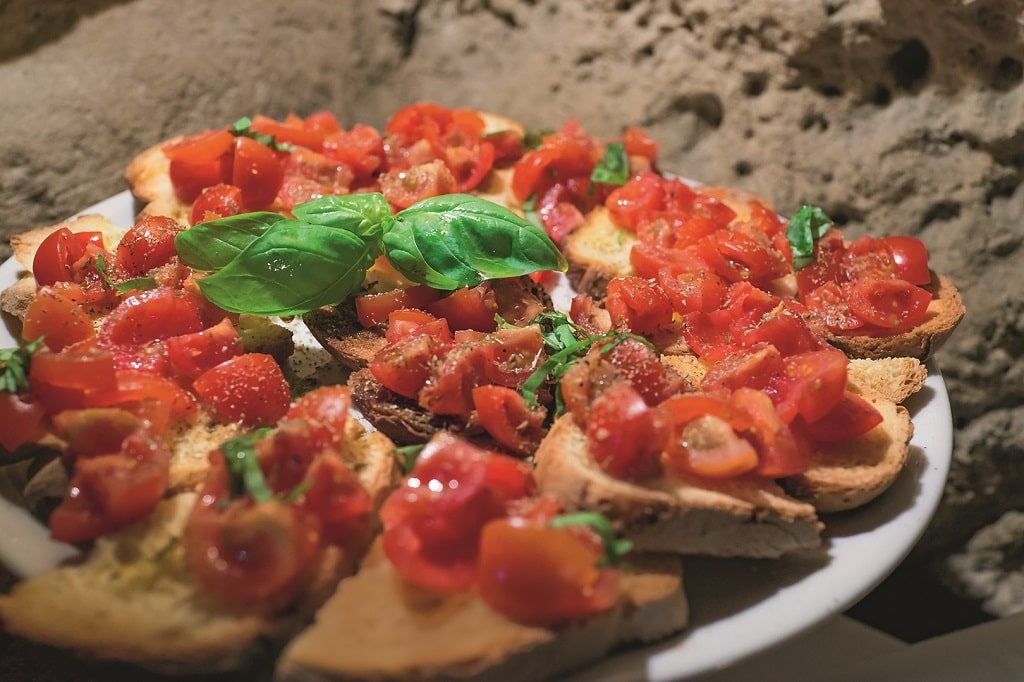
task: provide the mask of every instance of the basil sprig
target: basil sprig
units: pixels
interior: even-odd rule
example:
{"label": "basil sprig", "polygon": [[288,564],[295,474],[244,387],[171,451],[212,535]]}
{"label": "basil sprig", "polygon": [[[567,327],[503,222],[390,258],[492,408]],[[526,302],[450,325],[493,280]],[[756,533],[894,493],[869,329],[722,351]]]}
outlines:
{"label": "basil sprig", "polygon": [[392,216],[382,193],[322,197],[293,208],[294,220],[269,212],[245,214],[201,223],[176,235],[175,244],[180,259],[195,269],[214,272],[196,281],[208,300],[230,312],[285,316],[302,314],[323,306],[338,303],[360,289],[367,270],[382,252],[395,269],[414,282],[445,290],[474,286],[487,279],[515,277],[543,270],[566,270],[567,262],[543,230],[494,203],[464,194],[446,195],[424,200]]}
{"label": "basil sprig", "polygon": [[27,343],[21,347],[0,349],[0,391],[15,393],[23,392],[29,390],[28,376],[32,357],[43,345],[43,338],[42,337]]}
{"label": "basil sprig", "polygon": [[834,223],[821,208],[809,205],[803,205],[790,219],[787,227],[786,236],[789,242],[793,256],[794,269],[799,270],[814,262],[814,246],[816,241],[825,235]]}
{"label": "basil sprig", "polygon": [[599,568],[616,565],[633,549],[633,541],[618,538],[609,519],[600,513],[592,512],[580,512],[557,516],[551,520],[550,525],[554,528],[565,528],[577,525],[583,525],[590,529],[601,539],[604,552],[598,563]]}
{"label": "basil sprig", "polygon": [[604,155],[595,166],[590,177],[592,182],[614,185],[623,185],[629,180],[629,163],[624,144],[619,142],[611,142],[606,145]]}
{"label": "basil sprig", "polygon": [[106,263],[106,258],[102,255],[98,255],[95,260],[95,267],[105,284],[121,294],[128,293],[132,291],[155,289],[158,285],[155,278],[147,276],[129,279],[119,283],[112,280],[109,275]]}

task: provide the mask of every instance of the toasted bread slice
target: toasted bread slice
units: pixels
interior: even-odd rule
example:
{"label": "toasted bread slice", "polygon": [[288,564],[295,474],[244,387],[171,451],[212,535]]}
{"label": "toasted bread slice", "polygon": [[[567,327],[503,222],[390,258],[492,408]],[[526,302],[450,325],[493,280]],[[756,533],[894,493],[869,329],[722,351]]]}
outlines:
{"label": "toasted bread slice", "polygon": [[134,197],[145,205],[140,212],[140,217],[148,215],[167,216],[185,225],[189,224],[191,205],[182,201],[176,196],[170,175],[170,161],[163,152],[163,147],[183,140],[185,136],[177,136],[148,148],[133,159],[125,171],[125,178]]}
{"label": "toasted bread slice", "polygon": [[10,242],[15,259],[27,270],[31,270],[36,251],[43,240],[58,229],[65,227],[76,233],[80,232],[97,231],[102,233],[105,245],[109,248],[114,247],[120,240],[126,230],[115,225],[104,216],[92,214],[77,217],[61,223],[37,228],[12,236]]}
{"label": "toasted bread slice", "polygon": [[353,301],[349,300],[335,306],[318,309],[303,316],[303,321],[316,340],[336,359],[343,365],[354,370],[365,368],[369,362],[387,343],[380,330],[364,328],[358,319]]}
{"label": "toasted bread slice", "polygon": [[[325,551],[316,572],[297,603],[286,612],[270,615],[231,611],[200,590],[189,576],[180,539],[197,494],[185,491],[162,501],[150,515],[133,525],[99,539],[83,563],[66,566],[18,584],[9,595],[0,597],[0,620],[9,632],[40,642],[76,650],[91,656],[121,660],[166,673],[214,672],[243,667],[268,646],[283,641],[308,621],[317,607],[327,598],[340,578],[353,573],[362,552],[346,554],[334,547]],[[345,458],[378,504],[399,476],[393,445],[380,433],[365,433],[354,419],[349,420]]]}
{"label": "toasted bread slice", "polygon": [[374,427],[398,444],[403,445],[423,443],[439,431],[462,432],[465,426],[459,420],[436,414],[424,409],[415,401],[400,395],[386,388],[375,379],[369,370],[363,369],[351,374],[347,383],[352,390],[352,402]]}
{"label": "toasted bread slice", "polygon": [[334,596],[318,612],[315,623],[292,641],[279,660],[275,678],[281,682],[318,682],[373,679],[404,680],[446,679],[535,680],[550,678],[600,658],[619,645],[633,641],[648,641],[661,638],[684,627],[688,613],[681,586],[681,568],[677,558],[663,555],[639,556],[623,565],[623,599],[608,612],[556,629],[519,625],[494,610],[473,592],[447,596],[422,590],[403,584],[377,543],[358,574],[342,582]]}
{"label": "toasted bread slice", "polygon": [[[895,481],[906,462],[913,426],[908,411],[897,404],[922,388],[927,375],[926,368],[915,358],[885,358],[878,360],[853,360],[848,367],[847,387],[862,395],[882,414],[883,422],[859,438],[848,442],[830,445],[819,445],[812,451],[810,468],[803,474],[785,479],[782,485],[790,494],[814,505],[818,512],[832,512],[856,508],[877,497]],[[707,368],[696,356],[664,356],[662,360],[696,385],[700,385]]]}
{"label": "toasted bread slice", "polygon": [[621,524],[624,534],[635,542],[638,550],[731,557],[776,557],[794,551],[819,546],[821,526],[813,506],[789,497],[774,481],[751,477],[715,481],[696,477],[661,479],[638,484],[616,479],[600,469],[589,455],[584,433],[569,414],[557,419],[535,455],[537,483],[541,492],[555,496],[566,509],[601,510]]}
{"label": "toasted bread slice", "polygon": [[586,214],[584,224],[567,235],[563,241],[563,251],[569,263],[569,268],[566,274],[576,291],[597,296],[603,295],[609,281],[616,277],[624,277],[634,274],[630,259],[631,248],[638,240],[634,234],[615,225],[608,210],[602,205]]}
{"label": "toasted bread slice", "polygon": [[925,288],[933,294],[924,320],[912,329],[892,336],[883,337],[831,335],[829,341],[852,357],[863,358],[881,358],[893,356],[907,356],[925,360],[937,351],[959,323],[966,311],[960,293],[950,279],[933,272],[931,284]]}

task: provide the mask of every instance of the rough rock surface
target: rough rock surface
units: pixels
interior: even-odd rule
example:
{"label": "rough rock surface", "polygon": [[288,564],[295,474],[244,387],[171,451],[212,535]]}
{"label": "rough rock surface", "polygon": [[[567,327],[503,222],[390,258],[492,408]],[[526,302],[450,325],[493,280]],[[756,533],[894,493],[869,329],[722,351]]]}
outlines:
{"label": "rough rock surface", "polygon": [[978,531],[967,544],[964,553],[953,555],[947,561],[949,579],[957,590],[961,590],[973,598],[983,600],[983,609],[996,616],[1002,617],[1024,612],[1024,512],[1012,511],[1002,516],[997,522]]}
{"label": "rough rock surface", "polygon": [[1014,507],[1023,508],[1024,446],[1024,261],[1022,254],[1024,203],[1024,4],[1011,0],[614,0],[567,3],[553,0],[384,0],[374,3],[275,2],[59,1],[10,0],[0,5],[0,25],[17,27],[0,38],[0,235],[62,217],[123,188],[119,174],[133,153],[169,135],[224,123],[242,114],[333,109],[348,123],[358,120],[381,125],[388,113],[408,102],[423,99],[506,112],[534,128],[556,125],[572,114],[595,134],[615,135],[626,122],[644,124],[662,144],[663,166],[694,178],[751,189],[769,197],[783,213],[806,201],[821,205],[853,234],[902,231],[926,241],[936,268],[951,275],[963,291],[969,315],[941,355],[959,428],[956,461],[944,510],[925,546],[929,553],[955,552],[976,528]]}

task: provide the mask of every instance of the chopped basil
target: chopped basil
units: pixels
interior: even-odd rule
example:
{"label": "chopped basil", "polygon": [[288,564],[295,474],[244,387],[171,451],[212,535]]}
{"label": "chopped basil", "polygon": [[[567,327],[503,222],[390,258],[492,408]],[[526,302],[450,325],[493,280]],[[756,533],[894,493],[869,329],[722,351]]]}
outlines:
{"label": "chopped basil", "polygon": [[107,269],[105,256],[101,255],[96,256],[95,263],[95,267],[105,284],[121,294],[139,290],[147,290],[155,288],[159,285],[153,277],[142,277],[130,279],[119,283],[113,281],[109,274]]}
{"label": "chopped basil", "polygon": [[261,469],[255,449],[255,443],[273,431],[268,426],[231,439],[222,443],[219,449],[224,455],[230,475],[232,497],[250,496],[256,502],[270,501],[274,496],[268,485]]}
{"label": "chopped basil", "polygon": [[629,180],[629,161],[623,144],[619,142],[612,142],[607,144],[603,157],[595,166],[591,175],[591,181],[605,184],[622,185]]}
{"label": "chopped basil", "polygon": [[112,288],[116,288],[116,284],[110,277],[107,270],[105,257],[101,254],[95,258],[95,267],[101,278],[106,285]]}
{"label": "chopped basil", "polygon": [[623,557],[633,549],[633,544],[631,540],[617,538],[615,531],[609,519],[600,513],[592,512],[578,512],[555,517],[550,524],[552,528],[564,528],[576,525],[586,526],[599,536],[602,542],[604,552],[598,564],[601,567],[611,566],[619,563]]}
{"label": "chopped basil", "polygon": [[28,375],[33,354],[43,347],[43,338],[41,337],[27,343],[22,347],[0,349],[0,391],[15,393],[23,392],[29,390]]}
{"label": "chopped basil", "polygon": [[313,479],[306,479],[301,481],[286,493],[280,494],[277,499],[285,504],[291,504],[299,500],[309,491],[313,484]]}
{"label": "chopped basil", "polygon": [[554,132],[552,129],[539,129],[541,130],[527,131],[524,136],[522,143],[523,148],[528,149],[535,149],[541,146],[544,137],[550,135]]}
{"label": "chopped basil", "polygon": [[295,145],[283,142],[278,142],[273,135],[260,134],[252,129],[252,120],[248,117],[242,117],[235,121],[227,131],[236,137],[248,137],[269,148],[279,151],[290,151],[295,149]]}
{"label": "chopped basil", "polygon": [[402,465],[404,473],[408,475],[412,472],[416,465],[417,460],[421,452],[426,444],[414,444],[398,447],[396,448],[396,452]]}
{"label": "chopped basil", "polygon": [[814,262],[814,245],[834,224],[821,208],[809,205],[803,205],[790,219],[787,227],[786,236],[789,242],[793,256],[794,269],[799,270]]}

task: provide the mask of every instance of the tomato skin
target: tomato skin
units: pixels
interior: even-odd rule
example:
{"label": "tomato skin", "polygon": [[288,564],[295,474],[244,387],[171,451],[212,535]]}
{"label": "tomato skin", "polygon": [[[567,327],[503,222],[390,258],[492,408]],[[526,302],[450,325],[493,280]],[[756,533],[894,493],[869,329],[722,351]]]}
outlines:
{"label": "tomato skin", "polygon": [[718,309],[727,294],[727,284],[720,276],[707,270],[687,271],[675,275],[669,268],[663,268],[658,271],[656,279],[660,287],[669,299],[675,312],[682,314],[698,311],[709,312]]}
{"label": "tomato skin", "polygon": [[248,353],[228,360],[203,373],[193,382],[193,390],[202,402],[212,408],[220,420],[230,422],[241,421],[249,426],[273,425],[286,414],[290,405],[290,389],[280,368],[272,356],[258,353]]}
{"label": "tomato skin", "polygon": [[176,196],[185,203],[193,202],[204,188],[231,181],[234,142],[235,138],[226,129],[204,133],[164,147],[163,152],[170,161],[169,172]]}
{"label": "tomato skin", "polygon": [[669,299],[656,283],[636,277],[613,278],[608,284],[605,304],[611,316],[613,325],[620,329],[624,328],[639,334],[653,334],[663,330],[672,324],[672,308]]}
{"label": "tomato skin", "polygon": [[461,344],[448,351],[431,369],[426,382],[419,394],[418,402],[420,406],[435,413],[468,417],[473,408],[472,389],[487,383],[487,362],[479,345]]}
{"label": "tomato skin", "polygon": [[701,382],[701,390],[706,391],[715,391],[721,389],[732,391],[743,387],[761,389],[767,387],[773,378],[783,373],[786,367],[779,352],[773,345],[766,345],[755,349],[738,351],[730,354],[715,363],[707,372]]}
{"label": "tomato skin", "polygon": [[89,406],[88,399],[91,394],[116,388],[115,358],[109,351],[98,348],[93,341],[83,341],[67,347],[59,353],[39,352],[34,355],[29,372],[29,381],[32,394],[37,395],[49,415],[66,409],[75,409]]}
{"label": "tomato skin", "polygon": [[225,361],[242,353],[242,343],[231,321],[226,319],[209,328],[199,332],[167,338],[164,342],[168,361],[178,374],[188,379],[193,380],[206,371]]}
{"label": "tomato skin", "polygon": [[895,267],[895,276],[918,286],[928,285],[931,281],[931,274],[929,269],[927,249],[921,240],[914,237],[904,236],[889,236],[880,240],[889,250],[892,254]]}
{"label": "tomato skin", "polygon": [[330,447],[342,452],[345,444],[345,432],[351,404],[351,392],[349,388],[341,386],[324,386],[316,389],[302,396],[291,406],[286,415],[286,419],[301,419],[307,423],[313,439],[321,450]]}
{"label": "tomato skin", "polygon": [[660,177],[652,173],[648,173],[635,177],[622,186],[611,193],[604,203],[616,224],[635,233],[644,221],[648,219],[651,212],[658,210],[664,205],[665,195],[665,190]]}
{"label": "tomato skin", "polygon": [[248,137],[237,137],[235,141],[235,150],[230,184],[237,186],[241,191],[242,204],[246,210],[258,210],[270,206],[276,197],[284,179],[284,169],[273,150]]}
{"label": "tomato skin", "polygon": [[22,338],[29,341],[43,337],[47,348],[56,352],[76,342],[94,338],[95,333],[92,321],[82,308],[60,290],[48,287],[44,287],[37,291],[34,299],[26,311],[22,328]]}
{"label": "tomato skin", "polygon": [[148,514],[160,500],[168,486],[170,454],[165,445],[139,432],[126,438],[119,453],[77,460],[69,491],[63,501],[52,513],[49,521],[52,538],[67,542],[84,542],[128,524]]}
{"label": "tomato skin", "polygon": [[512,190],[515,197],[521,202],[537,191],[553,176],[565,178],[590,175],[596,162],[594,142],[586,134],[577,121],[570,119],[559,131],[544,137],[540,147],[527,153],[515,164],[512,181]]}
{"label": "tomato skin", "polygon": [[154,289],[139,292],[126,297],[102,322],[98,336],[101,345],[107,346],[128,345],[139,345],[147,342],[200,331],[203,327],[198,299],[183,292],[167,287],[159,287]]}
{"label": "tomato skin", "polygon": [[637,339],[626,339],[617,345],[604,356],[607,361],[618,370],[619,376],[630,382],[649,406],[654,406],[671,396],[682,391],[686,385],[683,379],[674,371],[667,368],[654,351]]}
{"label": "tomato skin", "polygon": [[141,418],[127,411],[117,408],[88,408],[79,410],[66,410],[56,415],[53,419],[54,430],[68,443],[68,451],[76,457],[88,457],[119,452],[126,438],[145,427]]}
{"label": "tomato skin", "polygon": [[477,287],[458,289],[447,296],[426,306],[429,312],[448,321],[449,328],[453,331],[469,329],[485,332],[493,332],[496,328],[495,315],[498,311],[495,295],[488,285],[482,284]]}
{"label": "tomato skin", "polygon": [[236,215],[242,213],[242,197],[240,188],[229,184],[220,183],[203,189],[194,202],[190,212],[190,224],[195,225],[209,220]]}
{"label": "tomato skin", "polygon": [[924,320],[932,297],[930,293],[903,280],[867,278],[854,281],[848,294],[849,305],[852,312],[866,323],[889,330],[905,330],[913,327]]}
{"label": "tomato skin", "polygon": [[493,385],[476,387],[472,391],[472,400],[480,425],[501,445],[514,452],[527,454],[535,450],[543,435],[544,410],[528,408],[522,396],[511,388]]}
{"label": "tomato skin", "polygon": [[618,572],[596,568],[600,553],[599,544],[586,541],[571,529],[556,529],[518,519],[498,519],[488,523],[481,532],[478,578],[481,598],[497,611],[524,625],[552,627],[599,613],[612,607],[619,598]]}
{"label": "tomato skin", "polygon": [[315,132],[325,136],[330,134],[341,133],[342,129],[336,116],[331,112],[324,110],[309,115],[303,122],[302,127],[307,130]]}
{"label": "tomato skin", "polygon": [[824,340],[810,328],[805,320],[787,308],[780,312],[762,320],[753,328],[742,333],[741,344],[748,348],[754,348],[761,344],[766,343],[773,345],[784,357],[828,348]]}
{"label": "tomato skin", "polygon": [[727,479],[736,477],[754,470],[758,465],[757,452],[748,441],[737,436],[729,421],[710,415],[695,417],[684,424],[678,424],[662,458],[663,463],[668,469],[684,473],[695,474],[702,477]]}
{"label": "tomato skin", "polygon": [[404,209],[424,199],[454,192],[456,185],[456,180],[446,165],[439,158],[429,162],[415,165],[403,170],[393,170],[381,175],[379,179],[381,191],[392,206],[397,210]]}
{"label": "tomato skin", "polygon": [[137,222],[122,238],[117,247],[117,267],[126,278],[145,276],[151,269],[166,263],[175,255],[174,238],[186,228],[170,218],[162,216],[146,216]]}
{"label": "tomato skin", "polygon": [[832,443],[848,441],[863,435],[884,421],[882,415],[868,402],[856,394],[849,391],[844,391],[841,398],[827,414],[810,423],[802,419],[797,421],[794,426],[801,433],[815,443]]}
{"label": "tomato skin", "polygon": [[480,142],[471,146],[465,146],[449,147],[445,153],[445,161],[455,180],[455,188],[457,192],[468,192],[480,185],[483,180],[491,170],[495,161],[495,148],[488,142]]}
{"label": "tomato skin", "polygon": [[342,162],[356,173],[356,181],[364,183],[383,167],[385,156],[383,141],[378,131],[370,126],[356,124],[349,132],[329,133],[324,142],[323,154]]}
{"label": "tomato skin", "polygon": [[543,342],[539,327],[532,325],[526,327],[500,330],[488,336],[480,348],[484,361],[484,366],[487,379],[495,384],[511,388],[518,388],[536,369],[542,360]]}
{"label": "tomato skin", "polygon": [[741,435],[752,442],[758,454],[758,465],[755,471],[760,475],[772,478],[779,478],[799,474],[809,467],[809,457],[807,451],[795,437],[789,427],[776,412],[770,397],[764,392],[749,388],[740,388],[732,393],[731,400],[734,408],[749,419],[749,427],[738,430]]}
{"label": "tomato skin", "polygon": [[522,137],[518,132],[511,130],[505,130],[485,135],[484,140],[491,144],[494,149],[494,165],[497,167],[505,167],[522,157],[524,150],[522,144]]}
{"label": "tomato skin", "polygon": [[865,322],[856,314],[851,309],[846,291],[839,285],[833,282],[828,282],[813,291],[805,297],[808,307],[814,311],[821,319],[828,329],[836,333],[857,333],[865,326]]}
{"label": "tomato skin", "polygon": [[164,155],[173,162],[196,164],[212,161],[231,151],[235,139],[227,130],[212,130],[192,136],[178,142],[167,145],[163,148]]}
{"label": "tomato skin", "polygon": [[662,449],[664,437],[660,415],[647,406],[638,392],[628,382],[619,382],[604,391],[591,406],[586,431],[588,448],[598,465],[612,476],[625,480],[640,480],[658,475],[660,471],[659,455]]}
{"label": "tomato skin", "polygon": [[829,349],[793,355],[783,360],[784,370],[767,390],[776,406],[777,411],[784,421],[789,422],[798,414],[808,422],[815,422],[830,412],[842,398],[846,387],[848,362],[844,353],[834,349]]}
{"label": "tomato skin", "polygon": [[46,412],[43,405],[30,395],[22,395],[0,391],[0,444],[7,453],[11,453],[23,444],[37,439],[43,435],[42,423]]}
{"label": "tomato skin", "polygon": [[93,391],[89,396],[88,403],[89,407],[106,407],[117,406],[127,410],[149,421],[149,431],[155,435],[162,433],[171,422],[179,423],[191,421],[196,416],[196,401],[192,395],[173,381],[146,372],[129,370],[118,370],[115,386],[107,389]]}
{"label": "tomato skin", "polygon": [[297,126],[286,125],[262,115],[257,115],[252,118],[250,129],[260,134],[271,135],[275,138],[275,142],[280,142],[294,145],[312,150],[319,151],[323,143],[324,135],[315,130]]}
{"label": "tomato skin", "polygon": [[355,297],[355,308],[360,322],[366,329],[387,322],[391,312],[401,309],[425,309],[432,303],[442,297],[443,293],[423,285],[418,285],[379,294],[371,294]]}
{"label": "tomato skin", "polygon": [[761,282],[784,276],[789,270],[788,263],[772,246],[769,240],[760,232],[750,229],[745,229],[741,226],[730,230],[719,230],[714,236],[718,252],[727,259],[730,267],[738,272],[740,278]]}
{"label": "tomato skin", "polygon": [[845,252],[845,245],[841,234],[837,229],[832,229],[816,242],[814,248],[814,262],[796,271],[796,277],[800,299],[806,299],[809,295],[820,287],[828,283],[840,283],[844,278],[842,266]]}
{"label": "tomato skin", "polygon": [[74,264],[85,256],[87,248],[90,244],[102,249],[103,245],[102,234],[98,232],[82,232],[74,233],[66,227],[61,227],[50,234],[40,243],[33,258],[32,272],[38,286],[46,286],[61,282],[73,281],[75,273]]}
{"label": "tomato skin", "polygon": [[633,126],[629,126],[624,134],[623,141],[627,154],[633,156],[643,156],[653,162],[657,160],[659,148],[657,143],[651,138],[647,134],[643,129]]}
{"label": "tomato skin", "polygon": [[424,335],[419,335],[388,344],[371,359],[368,368],[372,375],[386,388],[407,398],[416,399],[430,372],[429,366],[432,359],[445,351],[448,347],[447,341]]}

